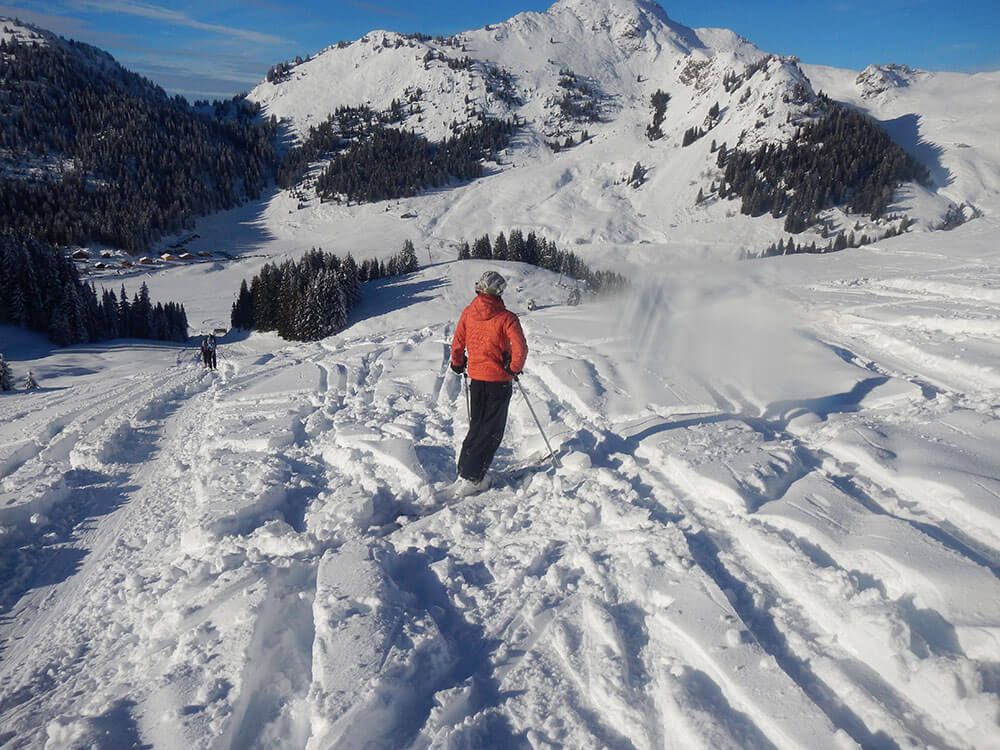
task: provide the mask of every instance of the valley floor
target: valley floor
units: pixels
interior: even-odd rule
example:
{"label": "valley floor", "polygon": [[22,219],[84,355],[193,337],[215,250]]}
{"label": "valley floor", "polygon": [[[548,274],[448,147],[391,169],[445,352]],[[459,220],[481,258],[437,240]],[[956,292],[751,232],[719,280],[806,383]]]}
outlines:
{"label": "valley floor", "polygon": [[407,747],[730,748],[1000,748],[1000,253],[991,246],[991,224],[958,236],[966,251],[950,254],[947,234],[825,258],[787,258],[636,285],[628,299],[566,307],[555,276],[511,264],[509,305],[521,312],[530,296],[540,309],[522,315],[531,350],[523,388],[561,454],[561,468],[532,464],[545,450],[522,394],[515,393],[507,437],[495,464],[493,489],[458,501],[447,493],[466,423],[462,381],[447,368],[451,326],[483,264],[443,263],[380,286],[346,333],[315,344],[291,345],[262,334],[224,344],[219,373],[204,372],[191,351],[169,347],[88,347],[52,352],[34,361],[45,389],[0,397],[0,748],[396,748]]}

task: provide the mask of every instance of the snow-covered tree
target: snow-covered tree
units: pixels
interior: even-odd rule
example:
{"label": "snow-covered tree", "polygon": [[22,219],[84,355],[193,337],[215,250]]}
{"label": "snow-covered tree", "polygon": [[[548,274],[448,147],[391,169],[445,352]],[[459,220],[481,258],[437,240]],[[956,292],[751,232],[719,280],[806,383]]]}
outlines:
{"label": "snow-covered tree", "polygon": [[29,391],[37,389],[39,387],[37,382],[30,370],[28,370],[23,380],[22,385],[23,390]]}
{"label": "snow-covered tree", "polygon": [[645,181],[646,173],[646,169],[640,162],[636,162],[629,178],[628,183],[634,187],[640,187]]}

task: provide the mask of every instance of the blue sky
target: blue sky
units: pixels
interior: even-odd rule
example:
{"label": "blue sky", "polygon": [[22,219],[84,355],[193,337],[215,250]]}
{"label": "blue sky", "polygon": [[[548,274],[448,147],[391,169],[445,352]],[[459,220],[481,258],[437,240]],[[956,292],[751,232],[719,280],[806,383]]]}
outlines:
{"label": "blue sky", "polygon": [[[0,0],[0,15],[17,16],[68,37],[91,43],[111,52],[125,66],[154,80],[172,93],[181,93],[190,98],[222,98],[252,87],[273,63],[314,52],[340,39],[354,39],[375,28],[449,34],[505,19],[523,10],[546,10],[548,0],[504,0],[482,4],[465,0],[422,0],[418,4],[397,0],[197,0]],[[947,4],[932,0],[660,0],[672,19],[689,26],[719,26],[733,29],[769,52],[798,55],[805,62],[859,69],[872,62],[899,62],[926,69],[974,72],[1000,69],[1000,0],[959,0]]]}

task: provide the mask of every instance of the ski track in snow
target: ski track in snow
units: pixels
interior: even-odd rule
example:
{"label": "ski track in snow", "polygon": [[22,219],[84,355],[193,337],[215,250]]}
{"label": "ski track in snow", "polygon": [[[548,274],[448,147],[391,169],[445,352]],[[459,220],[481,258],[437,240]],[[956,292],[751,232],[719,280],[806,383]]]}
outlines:
{"label": "ski track in snow", "polygon": [[[256,337],[226,346],[220,373],[208,374],[167,349],[127,377],[82,376],[74,385],[2,400],[7,418],[0,442],[0,521],[5,558],[0,621],[0,747],[143,746],[162,748],[338,747],[996,748],[1000,651],[1000,527],[995,376],[990,368],[954,360],[942,346],[956,337],[967,347],[995,345],[996,300],[990,294],[967,295],[948,325],[898,326],[925,297],[901,281],[815,284],[799,303],[812,310],[816,331],[794,333],[818,380],[797,390],[733,367],[706,377],[695,348],[685,362],[636,362],[627,357],[629,310],[586,304],[571,318],[555,305],[524,318],[532,353],[522,383],[563,463],[522,468],[545,451],[520,392],[515,395],[492,490],[458,501],[447,493],[466,423],[462,382],[447,369],[451,323],[479,265],[436,265],[420,273],[442,293],[428,310],[385,311],[326,341],[267,351],[271,339]],[[519,278],[536,293],[553,280],[539,270]],[[699,301],[702,323],[710,334],[718,309]],[[925,285],[926,295],[956,294],[953,287]]]}

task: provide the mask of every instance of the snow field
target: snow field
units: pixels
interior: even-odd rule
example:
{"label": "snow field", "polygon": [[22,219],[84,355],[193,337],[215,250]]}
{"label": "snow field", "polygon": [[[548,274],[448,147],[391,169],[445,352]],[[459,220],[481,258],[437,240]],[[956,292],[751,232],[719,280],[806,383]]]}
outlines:
{"label": "snow field", "polygon": [[[55,351],[2,329],[4,354],[40,375],[44,390],[0,397],[0,747],[310,748],[433,747],[815,748],[998,748],[1000,705],[1000,434],[1000,274],[993,212],[1000,187],[992,97],[997,75],[914,74],[905,87],[872,93],[869,76],[805,65],[813,86],[872,114],[931,168],[938,191],[904,190],[893,207],[934,224],[948,201],[972,203],[986,215],[949,233],[918,232],[839,255],[732,264],[718,261],[774,242],[781,224],[737,215],[735,204],[693,199],[714,177],[709,141],[780,137],[789,108],[779,97],[800,75],[788,62],[772,61],[742,108],[713,78],[762,54],[729,31],[685,29],[634,3],[564,0],[553,10],[461,35],[467,53],[511,68],[533,125],[482,180],[400,201],[349,207],[282,194],[201,220],[192,250],[218,252],[218,261],[110,279],[130,289],[147,280],[156,298],[182,300],[198,331],[226,324],[232,293],[264,263],[317,246],[363,258],[387,255],[410,237],[428,266],[410,277],[371,284],[349,331],[316,344],[288,344],[266,334],[225,341],[219,374],[203,373],[186,350],[128,342]],[[555,274],[506,263],[508,306],[523,314],[532,353],[522,383],[563,463],[534,467],[545,446],[518,390],[489,492],[456,502],[448,491],[466,425],[463,384],[446,366],[451,326],[487,263],[452,263],[459,241],[514,228],[538,231],[599,268],[631,268],[636,283],[625,298],[568,309]],[[384,106],[416,85],[428,91],[424,132],[438,138],[474,104],[504,115],[478,74],[417,62],[430,43],[396,49],[394,36],[377,32],[344,50],[330,50],[296,69],[288,85],[262,84],[254,94],[301,132],[339,104]],[[563,66],[602,85],[611,117],[590,127],[591,142],[554,154],[543,142]],[[663,141],[647,141],[648,95],[661,86],[672,94]],[[708,137],[683,150],[676,141],[719,100],[726,117]],[[621,182],[638,160],[651,169],[639,190]],[[682,84],[690,60],[706,64],[701,80]],[[762,107],[775,112],[758,130]]]}
{"label": "snow field", "polygon": [[[970,364],[990,371],[995,338],[966,323],[996,319],[996,259],[972,227],[958,231],[946,260],[912,239],[833,257],[680,269],[665,280],[646,276],[625,299],[568,308],[557,275],[509,263],[507,304],[522,314],[529,298],[540,308],[522,317],[532,351],[522,383],[549,437],[562,451],[562,468],[529,466],[545,449],[520,391],[516,392],[492,490],[455,502],[448,491],[466,422],[462,381],[447,368],[451,326],[486,262],[441,263],[373,287],[347,332],[320,343],[291,345],[264,334],[224,343],[219,374],[204,373],[184,351],[83,348],[37,360],[47,391],[1,399],[4,523],[20,574],[5,590],[0,677],[1,747],[75,747],[107,737],[165,748],[250,747],[907,747],[987,748],[996,743],[1000,528],[995,387],[946,364],[965,347]],[[914,315],[955,322],[951,328],[909,326]],[[887,331],[911,348],[889,345],[869,331]]]}

